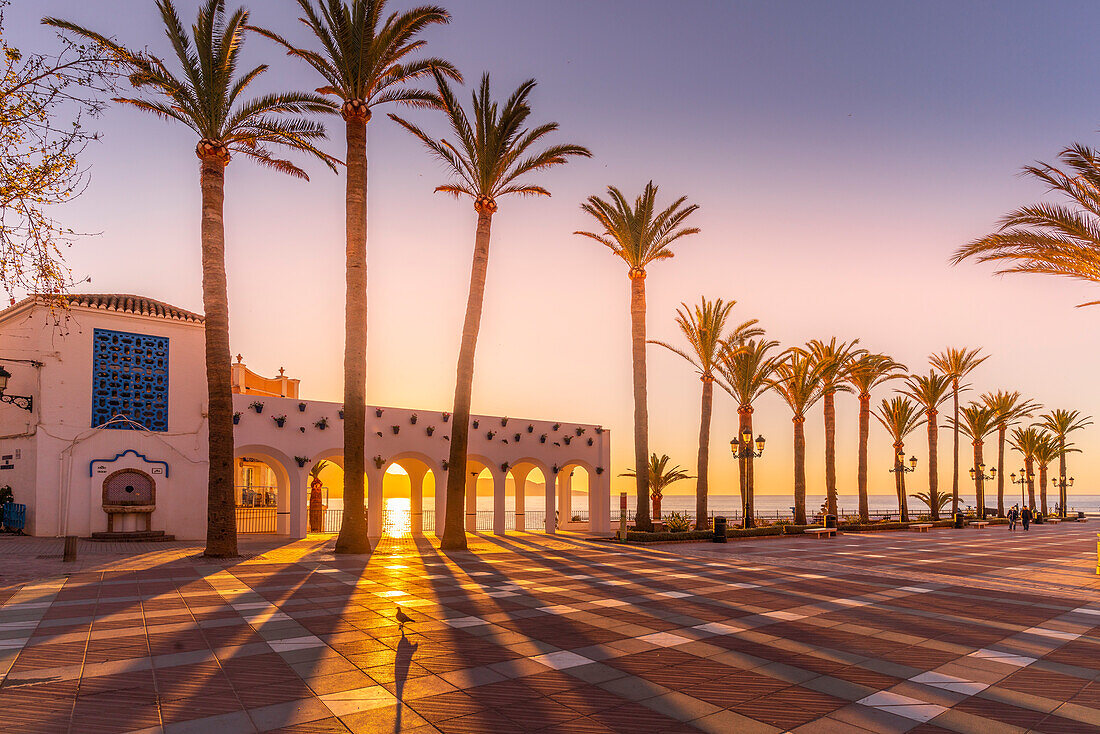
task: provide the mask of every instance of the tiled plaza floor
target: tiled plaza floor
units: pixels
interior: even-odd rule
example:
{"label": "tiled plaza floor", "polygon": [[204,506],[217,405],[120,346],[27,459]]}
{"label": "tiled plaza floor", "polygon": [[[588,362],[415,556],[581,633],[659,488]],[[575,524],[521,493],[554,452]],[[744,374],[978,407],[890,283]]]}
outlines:
{"label": "tiled plaza floor", "polygon": [[[636,548],[531,534],[474,538],[471,552],[444,555],[427,539],[384,540],[371,557],[333,557],[331,537],[283,545],[263,540],[242,542],[243,560],[213,565],[188,544],[130,547],[82,546],[79,564],[60,564],[60,541],[0,538],[0,713],[11,732],[517,732],[1027,732],[1100,732],[1100,590],[1095,573],[1096,528],[1072,523],[1010,534],[1006,528],[850,535],[826,541],[794,537],[745,542]],[[401,626],[394,618],[399,608],[413,620]]]}

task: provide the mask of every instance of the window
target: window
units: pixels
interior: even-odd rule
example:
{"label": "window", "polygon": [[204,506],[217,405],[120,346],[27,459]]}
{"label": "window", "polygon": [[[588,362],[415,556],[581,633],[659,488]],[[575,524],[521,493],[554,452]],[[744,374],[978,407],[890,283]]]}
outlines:
{"label": "window", "polygon": [[95,328],[93,337],[92,394],[92,426],[113,429],[142,429],[163,432],[168,431],[169,338]]}

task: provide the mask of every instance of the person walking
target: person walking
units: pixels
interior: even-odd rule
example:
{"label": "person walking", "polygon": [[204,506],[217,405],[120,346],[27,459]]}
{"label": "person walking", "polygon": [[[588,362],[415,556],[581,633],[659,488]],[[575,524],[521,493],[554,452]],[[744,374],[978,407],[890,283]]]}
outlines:
{"label": "person walking", "polygon": [[1029,507],[1025,506],[1021,511],[1021,517],[1024,531],[1029,531],[1029,527],[1032,519],[1032,512]]}
{"label": "person walking", "polygon": [[1011,508],[1010,508],[1008,513],[1009,527],[1010,531],[1015,531],[1018,517],[1018,509],[1015,505]]}

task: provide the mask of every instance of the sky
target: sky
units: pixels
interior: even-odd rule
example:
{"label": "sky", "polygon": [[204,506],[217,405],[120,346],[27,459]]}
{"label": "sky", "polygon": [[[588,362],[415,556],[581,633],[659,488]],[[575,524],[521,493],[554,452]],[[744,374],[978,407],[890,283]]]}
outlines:
{"label": "sky", "polygon": [[[1098,296],[1088,285],[1032,276],[994,277],[990,266],[947,263],[956,247],[990,231],[1005,212],[1043,197],[1040,186],[1017,175],[1021,165],[1054,157],[1075,140],[1100,146],[1100,93],[1094,37],[1100,6],[1084,2],[790,2],[443,0],[454,20],[425,34],[429,53],[452,60],[471,82],[488,70],[500,97],[528,78],[537,78],[532,120],[560,122],[558,141],[584,144],[595,154],[537,177],[552,198],[502,200],[494,225],[473,397],[474,412],[603,424],[612,431],[614,492],[632,490],[633,482],[617,475],[633,466],[628,280],[625,265],[600,245],[571,233],[592,227],[578,204],[613,183],[631,195],[653,179],[664,202],[682,194],[701,207],[692,220],[703,232],[676,243],[676,258],[651,265],[647,282],[649,337],[676,342],[675,308],[703,297],[736,300],[735,320],[754,318],[785,346],[838,336],[927,372],[927,355],[950,346],[980,347],[991,356],[972,377],[973,391],[1018,390],[1042,404],[1100,415],[1094,367],[1100,357],[1095,331],[1100,311],[1073,307]],[[377,111],[368,128],[369,402],[449,411],[476,223],[471,205],[432,192],[447,175],[408,134]],[[232,351],[262,375],[282,367],[301,380],[303,398],[340,401],[342,395],[344,179],[312,164],[309,184],[263,170],[238,157],[227,170],[226,220]],[[138,293],[201,311],[198,168],[191,131],[117,106],[98,121],[104,139],[86,153],[92,176],[87,193],[58,212],[69,227],[99,235],[79,241],[69,261],[89,291]],[[6,13],[5,36],[14,45],[43,50],[57,42],[37,19],[58,15],[166,56],[169,52],[152,0],[16,0]],[[695,473],[701,382],[682,358],[655,346],[649,350],[650,447]],[[755,427],[768,438],[766,454],[757,464],[757,494],[789,494],[793,477],[791,415],[777,396],[767,395],[756,405]],[[716,391],[710,468],[712,494],[736,494],[735,466],[726,447],[737,426],[734,400]],[[315,89],[322,82],[264,38],[250,37],[243,51],[247,60],[272,66],[256,89]],[[838,484],[841,494],[855,494],[856,400],[841,394],[838,403]],[[307,42],[291,0],[252,0],[252,22]],[[1083,453],[1069,459],[1077,493],[1097,493],[1100,427],[1077,434]],[[871,430],[870,491],[891,494],[891,443],[876,423]],[[806,422],[809,493],[824,492],[821,405]],[[906,447],[921,460],[909,487],[926,488],[927,434],[919,428]],[[940,486],[950,487],[950,432],[941,431]],[[411,111],[408,116],[436,133],[445,132],[437,112]],[[331,117],[328,152],[342,155],[342,123]],[[199,3],[178,0],[181,14],[189,24]],[[668,492],[693,492],[687,480]]]}

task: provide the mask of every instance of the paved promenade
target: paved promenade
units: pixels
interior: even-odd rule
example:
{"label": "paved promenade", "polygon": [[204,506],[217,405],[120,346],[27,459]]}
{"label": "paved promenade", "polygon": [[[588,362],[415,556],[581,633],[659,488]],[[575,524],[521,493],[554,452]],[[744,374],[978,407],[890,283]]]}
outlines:
{"label": "paved promenade", "polygon": [[[849,535],[826,541],[799,537],[638,549],[535,534],[473,538],[471,552],[444,555],[427,539],[386,539],[371,557],[333,557],[328,536],[281,546],[264,540],[243,541],[240,561],[214,564],[198,556],[198,547],[182,543],[134,546],[82,544],[78,564],[60,563],[60,541],[0,537],[0,709],[11,732],[445,732],[689,732],[1081,732],[1100,731],[1100,584],[1095,574],[1096,526],[1072,524],[1011,533],[1005,528]],[[394,620],[399,608],[412,619],[403,626]]]}

